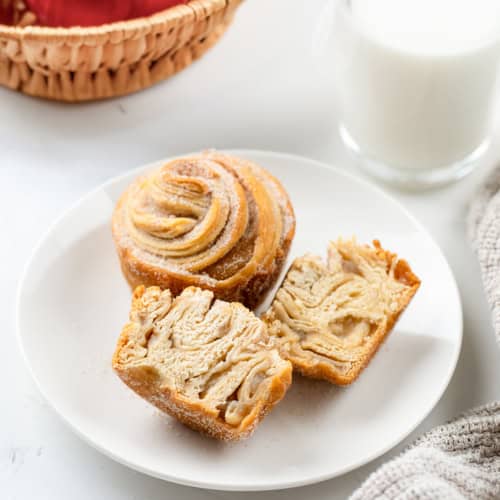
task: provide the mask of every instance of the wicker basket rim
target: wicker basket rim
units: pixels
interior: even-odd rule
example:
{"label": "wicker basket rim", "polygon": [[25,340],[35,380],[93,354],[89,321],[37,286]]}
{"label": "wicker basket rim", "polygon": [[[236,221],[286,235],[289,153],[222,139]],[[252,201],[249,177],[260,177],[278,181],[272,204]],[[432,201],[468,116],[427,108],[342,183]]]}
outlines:
{"label": "wicker basket rim", "polygon": [[82,27],[78,26],[68,27],[29,26],[23,27],[0,24],[0,35],[8,38],[50,41],[64,41],[69,38],[73,39],[96,36],[100,37],[119,32],[123,34],[147,30],[170,23],[182,24],[198,17],[200,12],[203,12],[204,16],[208,16],[226,7],[233,0],[191,0],[187,3],[174,6],[145,17],[110,23],[98,26]]}

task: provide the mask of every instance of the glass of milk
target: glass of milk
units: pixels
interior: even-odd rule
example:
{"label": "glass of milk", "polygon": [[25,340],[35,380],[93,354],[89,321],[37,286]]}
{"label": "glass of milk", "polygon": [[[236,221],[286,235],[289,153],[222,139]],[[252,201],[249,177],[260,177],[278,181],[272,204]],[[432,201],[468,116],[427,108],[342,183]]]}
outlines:
{"label": "glass of milk", "polygon": [[491,131],[498,63],[500,58],[500,0],[332,0],[328,7],[332,16],[325,15],[322,22],[328,24],[328,35],[325,45],[329,63],[333,68],[333,82],[339,112],[341,137],[346,146],[359,156],[361,165],[373,175],[386,181],[413,188],[442,184],[462,177],[472,170],[488,147]]}

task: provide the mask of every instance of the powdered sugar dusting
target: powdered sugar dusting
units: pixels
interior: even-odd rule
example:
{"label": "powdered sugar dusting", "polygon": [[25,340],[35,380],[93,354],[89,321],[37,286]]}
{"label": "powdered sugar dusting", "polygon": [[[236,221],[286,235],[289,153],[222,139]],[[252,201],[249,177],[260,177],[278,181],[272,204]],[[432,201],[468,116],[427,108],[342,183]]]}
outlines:
{"label": "powdered sugar dusting", "polygon": [[[173,160],[148,176],[136,180],[125,193],[114,214],[114,236],[118,247],[134,255],[136,261],[130,264],[133,275],[148,277],[166,273],[189,279],[194,283],[214,289],[232,287],[241,290],[257,273],[272,273],[275,259],[280,254],[282,241],[292,237],[295,221],[288,197],[280,184],[262,168],[250,162],[210,151],[199,155]],[[275,222],[264,227],[264,220]],[[256,236],[251,236],[251,231],[257,231]]]}

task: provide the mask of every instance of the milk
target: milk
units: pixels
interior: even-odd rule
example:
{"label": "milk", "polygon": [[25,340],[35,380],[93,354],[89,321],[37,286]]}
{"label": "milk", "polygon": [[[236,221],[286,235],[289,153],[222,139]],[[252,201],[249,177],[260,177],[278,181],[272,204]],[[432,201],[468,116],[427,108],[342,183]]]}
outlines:
{"label": "milk", "polygon": [[365,156],[398,169],[427,169],[444,167],[461,161],[483,145],[490,135],[491,120],[499,54],[500,24],[500,0],[350,0],[339,0],[332,28],[331,58],[333,66],[336,92],[342,125]]}

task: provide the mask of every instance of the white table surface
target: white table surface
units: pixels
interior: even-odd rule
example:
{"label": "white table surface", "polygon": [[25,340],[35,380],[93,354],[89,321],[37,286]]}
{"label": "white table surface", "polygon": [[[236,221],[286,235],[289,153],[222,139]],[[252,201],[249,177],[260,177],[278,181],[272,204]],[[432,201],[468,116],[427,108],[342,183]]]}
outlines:
{"label": "white table surface", "polygon": [[326,81],[316,76],[311,56],[312,33],[321,13],[324,0],[246,0],[233,26],[218,46],[197,63],[169,81],[136,95],[100,103],[74,106],[38,101],[0,88],[0,230],[2,341],[0,372],[0,497],[4,499],[178,499],[303,499],[344,499],[378,465],[397,453],[417,435],[472,406],[500,398],[500,364],[477,264],[466,237],[465,215],[472,193],[500,156],[500,142],[496,138],[480,168],[467,179],[455,185],[421,195],[388,190],[430,230],[447,257],[457,279],[464,307],[464,342],[457,370],[445,395],[429,417],[405,442],[374,462],[351,473],[323,483],[294,490],[258,493],[226,493],[192,489],[150,478],[118,464],[98,453],[73,434],[41,398],[22,360],[15,335],[15,291],[23,267],[33,247],[48,225],[79,197],[108,178],[136,166],[164,157],[209,147],[266,149],[301,154],[355,171],[356,166],[343,149],[336,132],[335,111]]}

